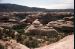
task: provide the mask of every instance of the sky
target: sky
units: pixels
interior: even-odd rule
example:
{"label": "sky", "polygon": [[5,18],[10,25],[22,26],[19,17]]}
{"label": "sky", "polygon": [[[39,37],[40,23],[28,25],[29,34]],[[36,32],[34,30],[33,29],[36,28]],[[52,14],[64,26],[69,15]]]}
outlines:
{"label": "sky", "polygon": [[37,7],[49,9],[62,9],[73,8],[74,10],[74,0],[0,0],[0,3],[8,3],[21,5],[26,6],[33,7]]}

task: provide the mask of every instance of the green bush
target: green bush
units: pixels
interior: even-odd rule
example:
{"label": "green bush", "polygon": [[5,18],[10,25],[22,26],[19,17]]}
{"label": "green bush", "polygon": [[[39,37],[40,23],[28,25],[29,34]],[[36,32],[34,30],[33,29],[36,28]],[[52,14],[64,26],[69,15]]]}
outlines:
{"label": "green bush", "polygon": [[4,46],[0,44],[0,49],[4,49]]}

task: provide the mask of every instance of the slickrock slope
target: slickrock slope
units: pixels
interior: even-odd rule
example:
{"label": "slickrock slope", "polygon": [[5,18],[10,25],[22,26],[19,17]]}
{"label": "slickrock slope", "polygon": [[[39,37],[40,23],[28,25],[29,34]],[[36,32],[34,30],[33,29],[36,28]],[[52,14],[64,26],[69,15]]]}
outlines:
{"label": "slickrock slope", "polygon": [[74,49],[74,35],[70,35],[66,37],[57,42],[53,44],[48,45],[43,47],[37,48],[35,49]]}

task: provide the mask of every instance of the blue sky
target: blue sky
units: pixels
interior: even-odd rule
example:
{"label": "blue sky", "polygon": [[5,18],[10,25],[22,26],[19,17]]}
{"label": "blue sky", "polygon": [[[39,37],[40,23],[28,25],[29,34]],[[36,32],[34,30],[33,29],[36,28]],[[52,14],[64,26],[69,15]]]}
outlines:
{"label": "blue sky", "polygon": [[9,3],[16,4],[23,5],[31,7],[37,7],[50,9],[61,9],[74,8],[74,0],[0,0],[0,3]]}

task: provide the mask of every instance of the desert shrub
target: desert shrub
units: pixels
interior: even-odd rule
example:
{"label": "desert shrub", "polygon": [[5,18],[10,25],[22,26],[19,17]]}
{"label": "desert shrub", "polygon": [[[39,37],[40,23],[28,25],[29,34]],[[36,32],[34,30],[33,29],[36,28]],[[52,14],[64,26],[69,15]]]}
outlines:
{"label": "desert shrub", "polygon": [[0,49],[4,49],[4,46],[0,44]]}
{"label": "desert shrub", "polygon": [[39,47],[39,41],[35,39],[34,39],[31,37],[29,37],[29,40],[25,42],[25,45],[30,48],[34,48]]}

